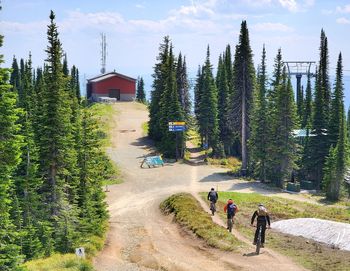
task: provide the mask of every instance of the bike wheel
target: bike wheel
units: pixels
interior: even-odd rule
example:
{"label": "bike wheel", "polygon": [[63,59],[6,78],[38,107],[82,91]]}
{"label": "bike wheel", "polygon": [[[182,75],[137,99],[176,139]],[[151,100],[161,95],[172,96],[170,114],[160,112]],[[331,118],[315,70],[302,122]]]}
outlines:
{"label": "bike wheel", "polygon": [[216,210],[215,205],[215,204],[211,202],[210,207],[210,211],[211,209],[212,216],[214,216]]}
{"label": "bike wheel", "polygon": [[233,226],[233,221],[234,220],[230,219],[228,221],[228,229],[231,234]]}
{"label": "bike wheel", "polygon": [[256,254],[259,255],[261,246],[261,242],[259,239],[256,244]]}

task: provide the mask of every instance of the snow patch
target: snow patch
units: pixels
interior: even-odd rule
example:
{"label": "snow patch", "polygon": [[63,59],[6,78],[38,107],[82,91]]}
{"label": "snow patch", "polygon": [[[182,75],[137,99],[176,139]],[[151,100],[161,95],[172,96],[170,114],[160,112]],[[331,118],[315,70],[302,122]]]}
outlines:
{"label": "snow patch", "polygon": [[272,223],[272,228],[281,232],[297,236],[301,236],[316,241],[321,242],[334,247],[338,248],[342,250],[346,250],[350,251],[350,224],[331,221],[313,218],[299,218],[295,219],[282,220]]}

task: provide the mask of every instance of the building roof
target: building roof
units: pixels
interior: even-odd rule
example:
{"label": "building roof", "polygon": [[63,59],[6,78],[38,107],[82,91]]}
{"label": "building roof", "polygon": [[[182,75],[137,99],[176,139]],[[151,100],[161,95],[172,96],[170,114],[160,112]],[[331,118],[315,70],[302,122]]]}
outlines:
{"label": "building roof", "polygon": [[110,72],[108,73],[99,75],[92,78],[88,79],[88,82],[97,82],[102,81],[115,76],[118,77],[131,81],[135,82],[137,80],[135,79],[122,74],[114,72]]}

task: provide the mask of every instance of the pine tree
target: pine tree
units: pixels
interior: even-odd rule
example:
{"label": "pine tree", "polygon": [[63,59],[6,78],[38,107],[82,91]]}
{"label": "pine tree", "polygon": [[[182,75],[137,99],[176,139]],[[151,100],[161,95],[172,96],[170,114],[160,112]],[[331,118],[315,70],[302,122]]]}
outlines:
{"label": "pine tree", "polygon": [[347,134],[345,113],[344,106],[344,97],[343,74],[342,56],[340,52],[338,59],[336,74],[335,87],[332,100],[332,104],[330,116],[329,134],[329,138],[331,145],[328,158],[326,159],[325,166],[324,185],[326,189],[326,195],[329,200],[339,200],[341,185],[344,179],[344,175],[346,167],[347,153]]}
{"label": "pine tree", "polygon": [[43,94],[44,105],[45,109],[43,119],[43,134],[41,135],[40,156],[41,163],[40,168],[45,177],[43,190],[46,194],[47,207],[48,217],[55,229],[54,236],[56,248],[60,251],[64,252],[70,250],[73,240],[76,210],[75,208],[76,196],[76,183],[75,179],[76,171],[76,152],[74,146],[74,134],[71,121],[72,111],[71,94],[67,89],[67,79],[63,73],[63,69],[61,61],[62,55],[62,50],[57,27],[54,21],[56,15],[51,11],[50,18],[51,22],[47,32],[49,45],[46,50],[48,56],[46,60],[47,64],[47,72],[45,72],[45,81],[46,87]]}
{"label": "pine tree", "polygon": [[320,189],[321,181],[323,178],[323,167],[325,159],[329,152],[328,146],[327,133],[327,124],[325,116],[324,107],[324,97],[321,85],[320,73],[317,70],[316,75],[316,79],[314,97],[315,95],[314,101],[312,117],[312,130],[310,140],[309,138],[310,145],[308,158],[305,162],[306,170],[309,176],[309,179],[314,180],[316,189]]}
{"label": "pine tree", "polygon": [[218,92],[218,108],[219,130],[219,141],[223,143],[223,148],[226,156],[231,154],[231,146],[233,142],[233,136],[232,131],[229,126],[229,112],[230,92],[228,80],[227,75],[227,69],[224,60],[227,57],[222,57],[220,54],[216,79],[216,84]]}
{"label": "pine tree", "polygon": [[136,100],[142,103],[145,103],[146,101],[146,99],[144,87],[144,82],[142,77],[139,77],[137,81],[137,87],[136,96]]}
{"label": "pine tree", "polygon": [[187,120],[191,112],[191,106],[189,90],[189,85],[187,72],[186,59],[184,56],[182,59],[182,55],[180,51],[178,58],[176,72],[176,78],[179,101],[185,115],[185,119]]}
{"label": "pine tree", "polygon": [[320,43],[320,50],[319,71],[319,78],[320,82],[319,83],[322,90],[323,97],[324,111],[324,116],[327,123],[329,121],[331,104],[331,89],[329,79],[329,62],[328,45],[328,41],[324,30],[322,28],[321,32]]}
{"label": "pine tree", "polygon": [[82,103],[81,102],[80,84],[79,75],[79,71],[75,65],[73,65],[71,69],[71,75],[70,73],[71,79],[71,87],[73,92],[75,92],[76,97],[78,101],[78,104]]}
{"label": "pine tree", "polygon": [[12,70],[10,78],[10,84],[12,87],[14,91],[18,91],[18,90],[20,87],[20,80],[21,80],[19,67],[18,64],[16,57],[14,55],[12,65]]}
{"label": "pine tree", "polygon": [[230,121],[235,130],[239,131],[241,147],[242,161],[242,175],[245,175],[248,167],[248,150],[247,143],[249,138],[250,128],[250,119],[253,96],[253,92],[255,85],[255,75],[252,51],[250,46],[248,29],[246,21],[242,21],[238,45],[236,47],[235,57],[233,70],[234,78],[234,92],[232,97],[231,116]]}
{"label": "pine tree", "polygon": [[80,169],[78,205],[80,209],[80,231],[83,235],[90,234],[102,235],[105,229],[105,224],[104,223],[107,217],[106,206],[104,200],[105,196],[102,190],[102,181],[110,177],[107,168],[110,167],[108,159],[102,150],[99,135],[100,132],[96,120],[86,107],[82,113],[82,128],[79,148],[78,163]]}
{"label": "pine tree", "polygon": [[250,141],[252,159],[255,166],[255,173],[258,178],[264,182],[266,179],[267,164],[268,150],[268,140],[270,136],[270,127],[268,122],[267,109],[268,106],[266,97],[267,89],[267,83],[266,60],[266,51],[264,45],[262,53],[262,58],[261,63],[259,67],[258,74],[258,85],[257,92],[255,96],[255,100],[253,113],[252,118],[252,133]]}
{"label": "pine tree", "polygon": [[165,69],[166,74],[164,92],[161,98],[160,105],[160,122],[162,138],[160,142],[160,146],[165,156],[179,158],[183,156],[183,152],[184,138],[183,133],[177,132],[170,132],[168,123],[176,121],[184,121],[184,113],[180,103],[177,89],[176,78],[176,66],[175,59],[173,53],[173,48],[170,43],[169,49],[169,53],[166,64]]}
{"label": "pine tree", "polygon": [[272,134],[274,135],[272,149],[270,144],[269,155],[270,159],[269,163],[271,164],[273,171],[269,177],[274,182],[276,186],[283,188],[285,179],[289,177],[295,165],[296,158],[296,148],[295,141],[293,137],[293,131],[297,126],[297,116],[293,90],[291,84],[290,78],[287,78],[286,70],[284,67],[282,74],[282,84],[277,89],[276,110],[276,114],[273,115],[272,124]]}
{"label": "pine tree", "polygon": [[170,40],[169,36],[165,36],[162,43],[159,48],[159,56],[157,57],[158,63],[154,66],[153,82],[151,94],[151,101],[149,107],[149,137],[156,141],[160,141],[162,137],[160,125],[160,120],[161,114],[159,108],[160,101],[164,91],[166,79],[166,72],[165,68],[168,61],[169,53],[169,48]]}
{"label": "pine tree", "polygon": [[311,124],[312,120],[312,98],[311,81],[311,77],[309,73],[308,75],[307,84],[305,98],[303,113],[302,123],[301,128],[303,128],[307,127],[308,124]]}
{"label": "pine tree", "polygon": [[338,59],[336,73],[335,87],[331,104],[330,120],[329,125],[328,136],[330,144],[335,148],[339,137],[340,123],[342,119],[341,117],[342,113],[343,115],[344,107],[343,103],[344,95],[343,77],[342,56],[340,52]]}
{"label": "pine tree", "polygon": [[[20,162],[20,154],[21,142],[22,140],[19,134],[19,124],[17,123],[20,114],[20,110],[16,108],[16,93],[11,92],[11,85],[8,84],[9,80],[10,70],[5,68],[0,68],[0,154],[0,266],[2,270],[19,270],[19,264],[22,259],[20,248],[17,244],[18,237],[13,222],[10,217],[11,207],[11,197],[13,184],[13,180],[11,177],[15,171],[17,166]],[[0,48],[2,47],[3,41],[3,36],[0,35]],[[0,64],[4,63],[2,53],[0,56]]]}
{"label": "pine tree", "polygon": [[199,94],[198,101],[198,120],[199,130],[203,139],[203,143],[209,148],[211,147],[213,150],[213,156],[220,156],[222,153],[219,147],[219,143],[218,138],[219,134],[218,121],[218,109],[217,90],[213,76],[212,71],[212,66],[210,62],[210,50],[208,45],[207,50],[207,54],[205,63],[202,69],[201,75],[199,79],[199,83],[197,95]]}

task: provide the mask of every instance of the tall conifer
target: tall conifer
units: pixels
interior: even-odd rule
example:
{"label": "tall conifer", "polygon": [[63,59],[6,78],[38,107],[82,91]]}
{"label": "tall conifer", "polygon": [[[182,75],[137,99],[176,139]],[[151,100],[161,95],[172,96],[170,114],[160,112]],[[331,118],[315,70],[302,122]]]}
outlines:
{"label": "tall conifer", "polygon": [[242,21],[238,45],[236,47],[233,71],[234,77],[233,76],[234,84],[234,92],[232,96],[231,116],[230,121],[236,131],[239,131],[241,147],[242,165],[242,174],[245,175],[248,167],[248,145],[247,147],[250,131],[250,118],[253,99],[253,92],[255,85],[255,74],[253,62],[253,54],[250,46],[249,35],[246,21]]}

